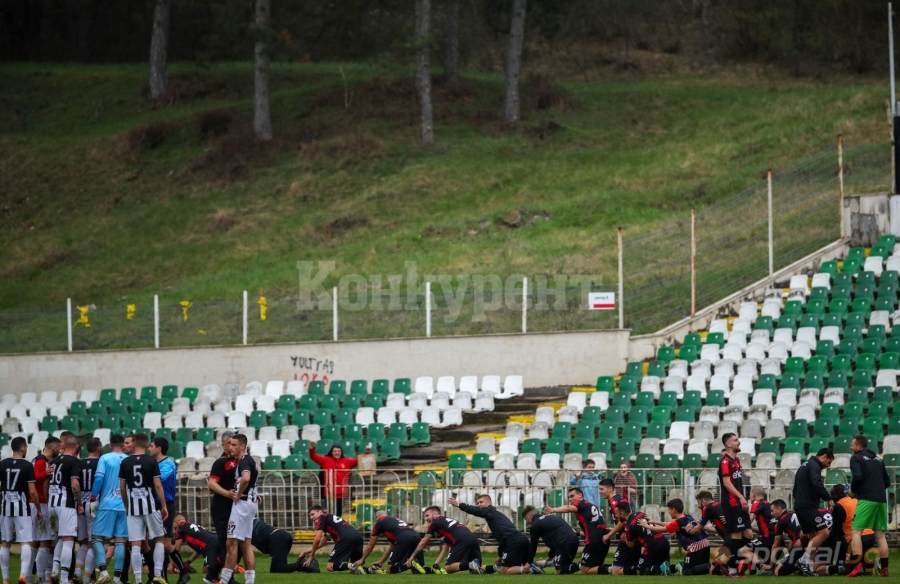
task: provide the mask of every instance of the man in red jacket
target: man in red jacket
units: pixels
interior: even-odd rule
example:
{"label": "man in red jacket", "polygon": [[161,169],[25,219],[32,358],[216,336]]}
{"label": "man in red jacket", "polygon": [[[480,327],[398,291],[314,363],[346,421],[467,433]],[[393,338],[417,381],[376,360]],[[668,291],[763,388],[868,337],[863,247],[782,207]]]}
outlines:
{"label": "man in red jacket", "polygon": [[[315,449],[316,442],[311,442],[310,447],[310,459],[321,467],[324,472],[324,482],[325,498],[334,500],[334,514],[341,517],[343,509],[343,500],[348,494],[348,483],[350,471],[358,465],[358,459],[344,457],[342,447],[338,444],[333,445],[328,456],[318,455]],[[364,453],[369,454],[372,448],[368,445]]]}

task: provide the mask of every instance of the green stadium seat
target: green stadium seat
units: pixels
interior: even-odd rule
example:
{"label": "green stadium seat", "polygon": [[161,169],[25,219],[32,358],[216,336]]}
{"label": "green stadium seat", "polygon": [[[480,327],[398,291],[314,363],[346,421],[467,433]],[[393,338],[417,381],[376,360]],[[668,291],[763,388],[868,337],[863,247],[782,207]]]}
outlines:
{"label": "green stadium seat", "polygon": [[143,386],[140,391],[140,395],[139,399],[147,402],[151,402],[158,399],[158,388],[155,386]]}
{"label": "green stadium seat", "polygon": [[759,453],[774,453],[779,461],[781,458],[781,441],[777,438],[764,438],[761,442],[759,450]]}
{"label": "green stadium seat", "polygon": [[818,372],[809,372],[806,376],[803,383],[804,388],[813,388],[821,390],[825,390],[825,374]]}
{"label": "green stadium seat", "polygon": [[691,469],[697,472],[703,468],[702,457],[700,454],[694,453],[689,453],[684,456],[682,465],[684,469]]}
{"label": "green stadium seat", "polygon": [[121,416],[113,414],[109,414],[101,418],[101,427],[110,429],[114,433],[121,431],[123,427],[123,421]]}
{"label": "green stadium seat", "polygon": [[724,333],[718,332],[714,333],[709,333],[706,338],[706,344],[718,344],[720,349],[724,348],[725,342]]}
{"label": "green stadium seat", "polygon": [[313,412],[306,410],[298,410],[290,413],[289,412],[290,424],[295,425],[301,428],[306,425],[312,424]]}
{"label": "green stadium seat", "polygon": [[596,437],[596,427],[594,423],[585,422],[581,422],[575,425],[575,439],[593,441]]}
{"label": "green stadium seat", "polygon": [[628,413],[628,422],[636,424],[643,428],[645,428],[649,422],[652,409],[644,406],[634,406]]}
{"label": "green stadium seat", "polygon": [[109,413],[109,411],[106,404],[100,400],[92,401],[88,409],[88,413],[99,416],[103,416]]}
{"label": "green stadium seat", "polygon": [[659,422],[668,424],[671,423],[672,415],[672,408],[668,406],[658,406],[653,409],[651,419],[654,422]]}
{"label": "green stadium seat", "polygon": [[777,388],[777,377],[773,374],[763,374],[759,375],[757,383],[757,389],[771,389],[776,392]]}
{"label": "green stadium seat", "polygon": [[707,458],[706,464],[706,468],[711,469],[718,469],[720,464],[721,458],[721,454],[717,453],[711,453]]}
{"label": "green stadium seat", "polygon": [[278,470],[283,470],[283,459],[281,456],[273,455],[267,455],[263,460],[262,469],[267,471]]}
{"label": "green stadium seat", "polygon": [[620,407],[616,406],[611,406],[606,410],[605,415],[604,424],[609,424],[617,426],[623,425],[625,420],[624,410]]}
{"label": "green stadium seat", "polygon": [[418,422],[411,425],[410,441],[416,445],[427,445],[431,443],[430,427],[428,423],[422,422]]}
{"label": "green stadium seat", "polygon": [[884,426],[882,418],[874,417],[867,417],[863,422],[863,428],[862,433],[871,440],[874,439],[880,442],[884,437]]}
{"label": "green stadium seat", "polygon": [[675,411],[675,421],[685,421],[691,423],[697,422],[697,415],[701,407],[687,405],[683,405]]}
{"label": "green stadium seat", "polygon": [[251,412],[248,421],[248,425],[257,429],[261,428],[268,425],[267,416],[266,412],[257,410]]}
{"label": "green stadium seat", "polygon": [[835,260],[830,260],[821,263],[819,270],[820,273],[829,273],[833,277],[838,274],[838,262]]}
{"label": "green stadium seat", "polygon": [[618,382],[619,389],[619,393],[624,393],[633,394],[638,392],[639,379],[634,377],[626,376],[620,378]]}
{"label": "green stadium seat", "polygon": [[[773,320],[771,316],[760,316],[756,318],[754,329],[757,330],[768,330],[771,334],[774,330]],[[788,314],[793,314],[799,317],[802,312],[802,304],[796,301],[790,301],[785,304],[784,312]],[[791,307],[797,309],[791,312]]]}
{"label": "green stadium seat", "polygon": [[698,333],[690,333],[686,335],[683,341],[683,346],[691,346],[702,347],[703,341],[701,335]]}
{"label": "green stadium seat", "polygon": [[329,394],[329,395],[320,396],[320,408],[335,411],[340,409],[340,396],[338,395]]}
{"label": "green stadium seat", "polygon": [[[655,404],[654,397],[654,393],[647,391],[636,393],[634,405],[640,407],[648,408],[652,408]],[[630,402],[630,396],[629,399]]]}
{"label": "green stadium seat", "polygon": [[651,421],[646,430],[645,437],[650,438],[655,438],[661,440],[665,440],[667,437],[667,428],[671,425],[671,421],[666,423],[655,421]]}
{"label": "green stadium seat", "polygon": [[593,406],[586,406],[583,411],[581,418],[582,422],[590,424],[595,425],[600,423],[602,419],[602,411],[599,407]]}
{"label": "green stadium seat", "polygon": [[390,391],[390,387],[388,379],[377,379],[373,381],[372,388],[372,394],[387,395]]}
{"label": "green stadium seat", "polygon": [[639,442],[643,437],[643,425],[635,422],[627,422],[622,429],[622,438]]}
{"label": "green stadium seat", "polygon": [[611,458],[612,450],[612,441],[608,439],[603,438],[599,438],[593,441],[590,451],[595,452],[604,453],[607,459]]}
{"label": "green stadium seat", "polygon": [[792,420],[788,428],[788,436],[791,438],[799,438],[805,441],[809,439],[808,423],[813,421],[811,420],[805,420],[800,419],[796,420]]}
{"label": "green stadium seat", "polygon": [[386,426],[382,423],[371,423],[367,426],[366,433],[366,438],[369,440],[374,440],[378,442],[383,441],[386,437]]}
{"label": "green stadium seat", "polygon": [[184,387],[181,393],[181,397],[188,398],[192,405],[199,395],[199,389],[196,387]]}
{"label": "green stadium seat", "polygon": [[342,432],[342,427],[337,424],[330,424],[321,426],[321,436],[323,440],[328,440],[334,442],[338,442],[343,439]]}
{"label": "green stadium seat", "polygon": [[410,394],[412,389],[411,384],[411,378],[398,378],[394,380],[393,387],[393,393],[402,393],[406,395]]}
{"label": "green stadium seat", "polygon": [[167,456],[177,460],[184,457],[184,447],[181,443],[177,442],[170,442],[168,451]]}
{"label": "green stadium seat", "polygon": [[299,471],[305,469],[305,462],[306,458],[299,454],[294,453],[288,456],[283,459],[283,469],[291,471]]}
{"label": "green stadium seat", "polygon": [[674,391],[662,391],[657,406],[663,406],[668,407],[674,409],[678,407],[678,393]]}
{"label": "green stadium seat", "polygon": [[320,380],[312,380],[307,387],[307,395],[324,396],[325,394],[325,386],[324,381]]}
{"label": "green stadium seat", "polygon": [[785,454],[792,453],[799,453],[803,459],[806,455],[806,439],[792,437],[786,439],[784,452]]}
{"label": "green stadium seat", "polygon": [[[816,438],[824,438],[829,439],[835,437],[835,429],[833,421],[829,419],[819,419],[814,422],[813,435]],[[810,451],[819,450],[811,447]]]}
{"label": "green stadium seat", "polygon": [[535,455],[536,461],[539,462],[542,455],[542,445],[540,439],[524,439],[520,452],[525,453],[531,453]]}
{"label": "green stadium seat", "polygon": [[552,428],[551,434],[551,438],[561,440],[566,444],[572,439],[572,423],[568,422],[556,422]]}
{"label": "green stadium seat", "polygon": [[87,414],[87,404],[83,401],[75,401],[70,404],[68,413],[71,415],[82,416]]}
{"label": "green stadium seat", "polygon": [[325,426],[333,423],[333,411],[326,409],[322,409],[320,410],[316,410],[313,414],[312,423],[321,426]]}
{"label": "green stadium seat", "polygon": [[869,406],[866,419],[875,419],[883,424],[887,422],[889,415],[888,409],[890,404],[883,402],[872,402]]}
{"label": "green stadium seat", "polygon": [[706,406],[712,406],[725,407],[726,405],[725,394],[723,390],[711,390],[707,393]]}
{"label": "green stadium seat", "polygon": [[371,407],[377,410],[385,405],[385,395],[373,393],[366,396],[363,405],[366,407]]}
{"label": "green stadium seat", "polygon": [[653,455],[645,453],[643,454],[638,454],[636,458],[635,468],[646,469],[650,469],[655,468],[655,460]]}
{"label": "green stadium seat", "polygon": [[660,458],[659,464],[659,468],[664,469],[681,469],[681,464],[679,460],[678,455],[674,454],[663,454]]}
{"label": "green stadium seat", "polygon": [[60,429],[70,431],[76,434],[81,434],[81,427],[79,418],[75,416],[69,415],[65,415],[60,421]]}
{"label": "green stadium seat", "polygon": [[490,469],[491,467],[490,456],[486,453],[475,453],[472,457],[471,465],[473,469]]}
{"label": "green stadium seat", "polygon": [[166,385],[161,388],[160,393],[160,398],[168,400],[170,402],[178,397],[178,387],[175,385]]}
{"label": "green stadium seat", "polygon": [[117,393],[115,389],[110,388],[106,388],[101,390],[99,396],[100,401],[109,404],[113,403],[117,401]]}
{"label": "green stadium seat", "polygon": [[865,354],[869,353],[876,357],[880,356],[882,354],[884,345],[884,339],[878,338],[865,338],[860,345],[860,350],[861,354]]}
{"label": "green stadium seat", "polygon": [[801,380],[802,376],[795,373],[783,373],[779,385],[779,389],[787,388],[791,388],[798,389],[802,386]]}
{"label": "green stadium seat", "polygon": [[856,372],[864,371],[874,375],[876,371],[876,354],[868,353],[863,352],[857,356],[856,363]]}
{"label": "green stadium seat", "polygon": [[133,402],[138,399],[138,390],[134,387],[126,387],[121,389],[119,396],[119,401],[129,403]]}
{"label": "green stadium seat", "polygon": [[275,410],[270,415],[270,420],[269,425],[273,426],[280,429],[285,426],[290,425],[290,412],[283,410]]}
{"label": "green stadium seat", "polygon": [[851,386],[855,388],[864,388],[867,390],[874,385],[874,371],[870,370],[858,370],[854,372],[851,382]]}
{"label": "green stadium seat", "polygon": [[346,381],[342,380],[332,380],[328,386],[328,394],[341,396],[346,395],[347,392]]}
{"label": "green stadium seat", "polygon": [[130,412],[143,415],[149,412],[149,403],[143,400],[135,399],[137,400],[132,401],[130,407]]}
{"label": "green stadium seat", "polygon": [[[639,361],[633,362],[627,362],[626,367],[625,377],[633,377],[639,380],[643,378],[644,374],[643,363]],[[674,348],[669,347],[672,352],[672,357],[674,360]]]}
{"label": "green stadium seat", "polygon": [[292,412],[297,409],[297,398],[292,395],[285,394],[285,395],[280,396],[277,402],[276,407],[278,411]]}
{"label": "green stadium seat", "polygon": [[793,315],[789,315],[783,314],[777,319],[776,324],[776,328],[784,328],[791,329],[793,335],[795,334],[797,329],[797,321]]}
{"label": "green stadium seat", "polygon": [[[561,438],[550,438],[546,443],[545,452],[549,454],[558,454],[562,458],[565,454],[567,452],[569,441]],[[541,458],[538,454],[537,459]]]}
{"label": "green stadium seat", "polygon": [[365,380],[358,379],[356,380],[352,380],[350,388],[350,394],[353,395],[365,396],[368,395],[368,382]]}
{"label": "green stadium seat", "polygon": [[860,429],[860,421],[856,418],[844,418],[839,420],[838,425],[838,435],[851,436],[858,434]]}
{"label": "green stadium seat", "polygon": [[606,422],[599,427],[599,433],[598,438],[601,440],[606,440],[613,443],[619,439],[619,431],[621,427],[621,423],[617,424]]}
{"label": "green stadium seat", "polygon": [[845,355],[855,358],[859,352],[860,341],[857,339],[850,339],[846,338],[841,340],[837,347],[838,356]]}
{"label": "green stadium seat", "polygon": [[100,417],[94,415],[86,414],[80,417],[81,425],[81,432],[85,434],[93,434],[97,429],[101,427]]}
{"label": "green stadium seat", "polygon": [[815,373],[826,374],[829,370],[831,361],[834,357],[833,352],[829,347],[833,346],[831,340],[825,340],[818,343],[826,343],[829,345],[825,349],[825,354],[818,354],[810,358],[807,364],[807,370],[811,373]]}
{"label": "green stadium seat", "polygon": [[407,442],[409,439],[407,426],[403,423],[398,422],[390,424],[389,429],[389,433],[388,437],[393,439],[397,439],[401,444]]}
{"label": "green stadium seat", "polygon": [[386,438],[380,445],[378,454],[376,460],[380,462],[384,462],[390,460],[397,460],[401,459],[400,441],[393,438]]}
{"label": "green stadium seat", "polygon": [[687,362],[691,363],[699,357],[700,353],[700,347],[692,345],[683,345],[678,352],[678,358]]}
{"label": "green stadium seat", "polygon": [[355,423],[355,414],[356,410],[350,410],[341,408],[334,413],[334,422],[339,425],[346,426]]}
{"label": "green stadium seat", "polygon": [[878,369],[900,369],[900,353],[892,352],[885,352],[878,356]]}
{"label": "green stadium seat", "polygon": [[629,458],[634,455],[637,449],[637,442],[633,440],[625,438],[623,438],[616,441],[615,446],[615,452],[627,455]]}
{"label": "green stadium seat", "polygon": [[364,436],[363,427],[358,424],[353,423],[343,426],[344,434],[344,438],[351,441],[355,442],[359,442],[364,440]]}
{"label": "green stadium seat", "polygon": [[150,410],[154,412],[158,412],[164,415],[171,410],[171,402],[167,400],[160,398],[161,399],[156,399],[150,402],[149,403]]}
{"label": "green stadium seat", "polygon": [[693,407],[697,408],[702,407],[702,397],[700,392],[696,390],[690,390],[684,392],[682,400],[682,406]]}
{"label": "green stadium seat", "polygon": [[838,388],[849,389],[848,375],[848,371],[844,370],[836,370],[831,372],[831,373],[828,377],[827,388]]}
{"label": "green stadium seat", "polygon": [[53,433],[59,430],[59,419],[57,416],[47,415],[42,418],[40,425],[40,430],[46,432]]}
{"label": "green stadium seat", "polygon": [[795,374],[801,377],[805,374],[806,368],[806,361],[801,357],[789,357],[785,363],[784,374]]}
{"label": "green stadium seat", "polygon": [[605,391],[609,393],[615,393],[615,381],[614,377],[610,376],[601,376],[597,378],[596,385],[596,391]]}

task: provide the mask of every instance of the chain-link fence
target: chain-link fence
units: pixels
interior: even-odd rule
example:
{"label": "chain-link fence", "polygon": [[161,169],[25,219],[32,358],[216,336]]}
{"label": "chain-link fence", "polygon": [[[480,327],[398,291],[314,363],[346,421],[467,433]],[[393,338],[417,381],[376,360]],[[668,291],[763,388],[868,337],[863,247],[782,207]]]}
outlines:
{"label": "chain-link fence", "polygon": [[[697,211],[695,222],[696,254],[696,306],[698,310],[769,274],[769,220],[767,179],[743,192]],[[692,310],[691,279],[692,230],[690,212],[683,217],[632,236],[626,232],[623,239],[625,306],[625,325],[638,333],[649,333],[690,315]],[[772,173],[773,269],[777,270],[840,238],[840,199],[837,152],[829,149],[785,171]],[[883,147],[868,146],[844,150],[844,172],[845,194],[859,194],[883,191],[890,183],[890,151]]]}
{"label": "chain-link fence", "polygon": [[[769,274],[767,181],[763,180],[746,191],[696,212],[696,309],[700,309]],[[626,231],[623,239],[625,326],[639,333],[650,333],[691,314],[691,214],[686,211],[683,217],[643,227],[640,234]],[[67,319],[71,327],[73,350],[86,350],[154,347],[155,329],[153,297],[123,299],[115,304],[95,304],[75,298],[70,320],[64,306],[37,310],[0,311],[0,353],[58,351],[67,349]],[[773,176],[773,263],[776,270],[839,238],[840,206],[836,151],[831,149]],[[338,287],[338,339],[425,337],[428,329],[425,275],[351,276],[349,285]],[[522,299],[523,275],[472,275],[439,276],[431,282],[431,334],[435,336],[514,333],[523,331]],[[617,310],[588,310],[588,291],[616,291],[619,282],[601,275],[569,276],[549,274],[528,274],[527,332],[537,332],[618,328]],[[159,342],[162,347],[242,344],[244,335],[242,291],[236,289],[233,300],[190,300],[169,294],[159,296]],[[320,298],[301,306],[300,297],[248,298],[248,343],[323,341],[335,338],[330,289]],[[845,193],[854,194],[882,191],[890,184],[890,151],[882,146],[865,146],[844,149]],[[608,252],[601,260],[612,266]]]}

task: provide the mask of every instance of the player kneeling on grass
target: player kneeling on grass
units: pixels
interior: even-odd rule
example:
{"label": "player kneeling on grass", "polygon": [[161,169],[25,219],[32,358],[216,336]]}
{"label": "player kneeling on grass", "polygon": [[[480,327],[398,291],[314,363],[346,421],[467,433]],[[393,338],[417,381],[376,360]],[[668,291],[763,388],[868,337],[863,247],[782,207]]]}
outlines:
{"label": "player kneeling on grass", "polygon": [[424,517],[428,525],[427,532],[411,555],[406,561],[406,566],[411,567],[414,559],[428,544],[430,540],[435,534],[442,538],[445,543],[433,566],[434,571],[440,571],[440,563],[446,555],[447,559],[443,573],[453,573],[466,570],[473,574],[482,574],[480,545],[476,536],[465,526],[454,519],[442,517],[440,507],[432,506],[425,509]]}
{"label": "player kneeling on grass", "polygon": [[710,570],[710,545],[706,534],[702,531],[694,533],[692,529],[696,523],[693,517],[684,513],[684,502],[680,499],[676,498],[667,502],[667,509],[673,521],[665,523],[646,520],[645,528],[656,533],[675,533],[679,542],[686,555],[684,561],[676,566],[676,571],[684,575],[707,575]]}
{"label": "player kneeling on grass", "polygon": [[354,566],[354,562],[362,558],[363,550],[363,538],[359,531],[338,516],[329,514],[320,506],[316,505],[311,507],[308,512],[310,520],[316,524],[316,534],[311,547],[301,552],[297,561],[309,555],[309,559],[304,562],[305,568],[310,568],[315,560],[315,552],[325,544],[325,534],[329,534],[335,545],[330,555],[326,567],[329,572],[342,571],[350,571],[357,574],[366,574],[360,566]]}
{"label": "player kneeling on grass", "polygon": [[293,536],[283,529],[276,529],[257,517],[253,520],[252,542],[254,547],[261,552],[270,556],[271,560],[269,573],[290,573],[299,572],[316,573],[320,571],[317,560],[313,559],[308,568],[300,558],[294,563],[289,563],[287,559],[293,544]]}
{"label": "player kneeling on grass", "polygon": [[174,552],[181,554],[181,546],[186,543],[192,550],[192,556],[184,563],[187,567],[202,554],[207,571],[204,584],[212,584],[218,580],[219,573],[223,565],[224,551],[220,549],[218,537],[198,524],[187,522],[185,517],[181,514],[177,514],[174,518],[173,525],[175,535]]}
{"label": "player kneeling on grass", "polygon": [[527,560],[533,565],[540,565],[533,561],[541,538],[549,549],[549,560],[541,568],[553,565],[558,574],[573,574],[580,571],[580,566],[574,562],[579,546],[579,539],[573,528],[563,519],[556,515],[549,514],[539,515],[533,506],[526,506],[522,512],[523,520],[531,525],[531,545]]}
{"label": "player kneeling on grass", "polygon": [[[440,567],[436,569],[424,566],[424,554],[421,550],[412,558],[413,553],[421,541],[421,536],[405,522],[397,518],[388,516],[384,510],[376,510],[375,515],[375,522],[372,526],[372,535],[362,557],[354,562],[353,569],[361,567],[374,548],[380,535],[384,535],[391,544],[379,560],[370,566],[369,573],[384,574],[393,574],[403,572],[411,568],[420,574],[433,573],[442,573]],[[412,557],[410,568],[405,563]]]}
{"label": "player kneeling on grass", "polygon": [[641,548],[641,555],[638,561],[637,572],[641,575],[671,575],[670,561],[670,548],[668,540],[662,533],[655,533],[649,529],[648,517],[642,512],[633,512],[629,503],[622,503],[616,508],[619,519],[625,522],[624,532],[622,538],[628,546]]}
{"label": "player kneeling on grass", "polygon": [[538,567],[532,570],[532,566],[527,560],[529,545],[528,539],[513,523],[508,517],[499,511],[493,506],[491,497],[487,495],[481,495],[477,497],[475,506],[458,502],[454,497],[448,498],[448,503],[471,515],[485,519],[493,536],[498,542],[498,559],[495,567],[486,567],[485,572],[490,573],[497,571],[503,574],[510,574],[543,573]]}

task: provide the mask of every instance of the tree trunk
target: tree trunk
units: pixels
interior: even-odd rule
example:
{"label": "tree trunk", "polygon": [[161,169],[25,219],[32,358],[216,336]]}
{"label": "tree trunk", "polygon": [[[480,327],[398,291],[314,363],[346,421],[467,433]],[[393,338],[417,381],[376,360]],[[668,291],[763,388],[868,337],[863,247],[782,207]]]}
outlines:
{"label": "tree trunk", "polygon": [[423,144],[434,144],[433,115],[431,93],[431,78],[429,58],[429,45],[428,41],[430,25],[430,0],[416,0],[416,43],[418,52],[416,82],[421,109],[422,135]]}
{"label": "tree trunk", "polygon": [[270,141],[273,136],[270,112],[269,75],[270,56],[268,43],[271,11],[270,0],[256,0],[256,30],[254,82],[255,86],[254,105],[254,132],[259,141]]}
{"label": "tree trunk", "polygon": [[458,81],[459,69],[458,56],[459,48],[459,14],[460,0],[448,0],[447,5],[445,36],[444,69],[444,75],[447,82],[454,83]]}
{"label": "tree trunk", "polygon": [[515,123],[519,121],[520,115],[520,102],[519,85],[524,37],[524,28],[526,13],[526,0],[513,0],[513,7],[506,70],[506,90],[505,113],[504,119],[506,123]]}
{"label": "tree trunk", "polygon": [[163,95],[166,90],[167,80],[166,69],[169,32],[170,11],[168,0],[156,0],[155,5],[150,53],[150,73],[149,77],[150,91],[150,98],[156,99]]}

